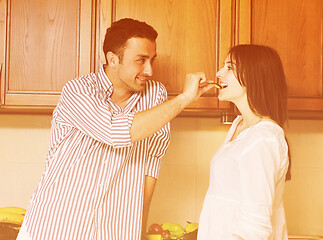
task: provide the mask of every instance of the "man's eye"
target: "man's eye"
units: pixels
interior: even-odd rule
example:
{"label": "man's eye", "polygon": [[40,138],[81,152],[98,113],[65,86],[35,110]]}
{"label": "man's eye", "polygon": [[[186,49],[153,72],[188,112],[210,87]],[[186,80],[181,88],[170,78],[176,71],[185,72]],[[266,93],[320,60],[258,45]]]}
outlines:
{"label": "man's eye", "polygon": [[145,61],[145,59],[139,59],[138,62],[140,63],[144,63]]}

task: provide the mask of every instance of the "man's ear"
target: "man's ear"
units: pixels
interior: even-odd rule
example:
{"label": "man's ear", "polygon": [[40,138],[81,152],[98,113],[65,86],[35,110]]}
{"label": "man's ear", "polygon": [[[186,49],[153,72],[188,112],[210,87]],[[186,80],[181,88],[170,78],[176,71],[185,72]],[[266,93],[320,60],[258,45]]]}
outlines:
{"label": "man's ear", "polygon": [[119,64],[119,57],[115,54],[114,53],[109,51],[106,55],[107,61],[109,66],[112,67],[117,66],[115,65]]}

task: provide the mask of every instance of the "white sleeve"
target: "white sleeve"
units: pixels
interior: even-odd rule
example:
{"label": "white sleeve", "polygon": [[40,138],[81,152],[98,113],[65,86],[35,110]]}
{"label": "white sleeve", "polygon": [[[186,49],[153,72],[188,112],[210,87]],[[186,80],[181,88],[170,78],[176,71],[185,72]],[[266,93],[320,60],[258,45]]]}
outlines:
{"label": "white sleeve", "polygon": [[242,153],[238,161],[242,195],[242,205],[238,225],[234,234],[238,235],[244,239],[253,240],[268,239],[272,231],[271,217],[275,191],[275,182],[280,160],[279,143],[274,139],[260,138],[246,149]]}

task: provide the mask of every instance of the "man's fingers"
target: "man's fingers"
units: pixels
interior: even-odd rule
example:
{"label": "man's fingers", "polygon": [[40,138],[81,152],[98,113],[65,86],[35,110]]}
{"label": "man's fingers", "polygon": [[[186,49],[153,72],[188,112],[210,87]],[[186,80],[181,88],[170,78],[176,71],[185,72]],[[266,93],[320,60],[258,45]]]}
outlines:
{"label": "man's fingers", "polygon": [[206,78],[204,73],[197,73],[200,75],[199,84],[202,84],[207,82]]}
{"label": "man's fingers", "polygon": [[205,81],[200,81],[199,87],[203,87],[202,88],[206,86],[210,85],[214,86],[215,84],[216,83],[212,80],[203,80]]}

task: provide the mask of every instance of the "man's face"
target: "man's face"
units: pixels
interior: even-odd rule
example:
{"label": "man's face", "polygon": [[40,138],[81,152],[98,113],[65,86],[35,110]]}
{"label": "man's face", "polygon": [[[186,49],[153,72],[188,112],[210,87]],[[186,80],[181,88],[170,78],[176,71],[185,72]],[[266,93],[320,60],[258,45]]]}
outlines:
{"label": "man's face", "polygon": [[153,74],[152,65],[156,57],[156,42],[145,38],[130,38],[127,42],[123,55],[122,62],[119,62],[118,69],[119,86],[125,90],[132,93],[135,92],[139,92],[144,90],[146,85],[146,81],[151,78]]}

